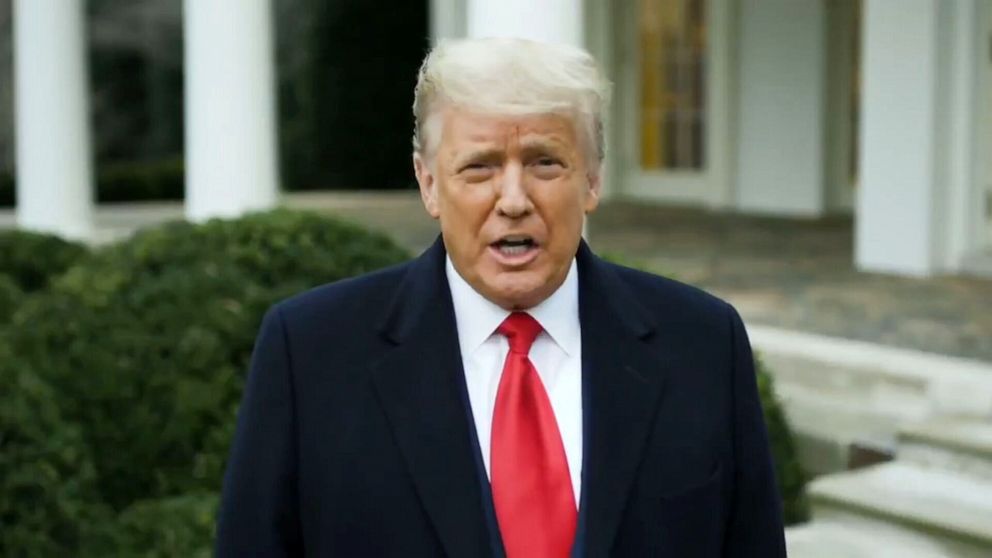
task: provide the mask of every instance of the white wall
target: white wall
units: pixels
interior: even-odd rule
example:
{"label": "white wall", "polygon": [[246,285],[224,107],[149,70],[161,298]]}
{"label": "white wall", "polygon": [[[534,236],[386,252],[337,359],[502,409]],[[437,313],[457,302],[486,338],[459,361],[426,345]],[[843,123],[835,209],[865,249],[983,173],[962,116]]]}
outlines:
{"label": "white wall", "polygon": [[583,0],[468,0],[467,21],[467,32],[469,37],[519,37],[542,41],[585,46],[583,4]]}
{"label": "white wall", "polygon": [[819,215],[824,211],[826,51],[826,11],[823,0],[742,0],[739,12],[739,94],[740,98],[736,198],[740,210],[756,213],[805,216]]}
{"label": "white wall", "polygon": [[857,208],[855,254],[857,265],[864,270],[926,276],[939,271],[957,271],[976,242],[973,193],[977,190],[973,161],[975,142],[975,52],[980,52],[976,25],[977,1],[961,0],[952,3],[939,0],[867,0],[864,7],[863,32],[861,149],[859,155],[861,178]]}
{"label": "white wall", "polygon": [[860,267],[867,270],[927,275],[933,270],[935,241],[933,211],[936,195],[935,125],[937,100],[937,7],[934,0],[868,0],[864,3],[862,118],[860,162],[862,180],[858,198],[858,218],[856,222],[856,260]]}

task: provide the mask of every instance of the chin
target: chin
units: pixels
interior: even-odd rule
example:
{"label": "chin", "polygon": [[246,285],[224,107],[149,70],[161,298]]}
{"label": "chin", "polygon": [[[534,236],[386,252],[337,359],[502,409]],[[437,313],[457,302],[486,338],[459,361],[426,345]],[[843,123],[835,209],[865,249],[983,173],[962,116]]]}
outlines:
{"label": "chin", "polygon": [[492,291],[496,298],[494,302],[507,309],[512,310],[524,310],[537,305],[545,299],[549,293],[545,293],[545,284],[542,282],[529,282],[524,284],[517,284],[510,286],[504,285],[493,288]]}

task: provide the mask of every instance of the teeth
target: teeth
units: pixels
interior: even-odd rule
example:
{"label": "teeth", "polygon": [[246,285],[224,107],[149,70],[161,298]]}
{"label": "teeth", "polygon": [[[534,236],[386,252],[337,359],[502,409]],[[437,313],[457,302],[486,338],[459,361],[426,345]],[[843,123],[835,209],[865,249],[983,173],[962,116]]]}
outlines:
{"label": "teeth", "polygon": [[515,246],[505,245],[499,245],[499,251],[504,254],[511,256],[520,255],[524,253],[529,249],[529,245],[519,245]]}

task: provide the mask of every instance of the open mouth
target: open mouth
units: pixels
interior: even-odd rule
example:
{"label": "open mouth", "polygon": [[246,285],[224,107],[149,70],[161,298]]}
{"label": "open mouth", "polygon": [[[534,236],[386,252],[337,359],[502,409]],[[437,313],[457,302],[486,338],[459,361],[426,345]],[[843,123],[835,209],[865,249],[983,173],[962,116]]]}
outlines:
{"label": "open mouth", "polygon": [[507,256],[517,256],[525,254],[538,246],[535,240],[529,236],[521,235],[511,235],[502,238],[490,245],[501,254]]}

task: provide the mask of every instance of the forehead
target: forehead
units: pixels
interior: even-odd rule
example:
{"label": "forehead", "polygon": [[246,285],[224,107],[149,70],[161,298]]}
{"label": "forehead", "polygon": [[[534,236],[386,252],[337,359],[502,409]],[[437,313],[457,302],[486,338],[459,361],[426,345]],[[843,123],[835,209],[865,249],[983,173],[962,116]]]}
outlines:
{"label": "forehead", "polygon": [[554,113],[531,115],[499,115],[476,112],[454,107],[447,107],[441,111],[442,121],[441,147],[456,150],[470,149],[478,147],[508,147],[512,144],[547,144],[565,148],[576,147],[576,127],[573,118],[567,115]]}

